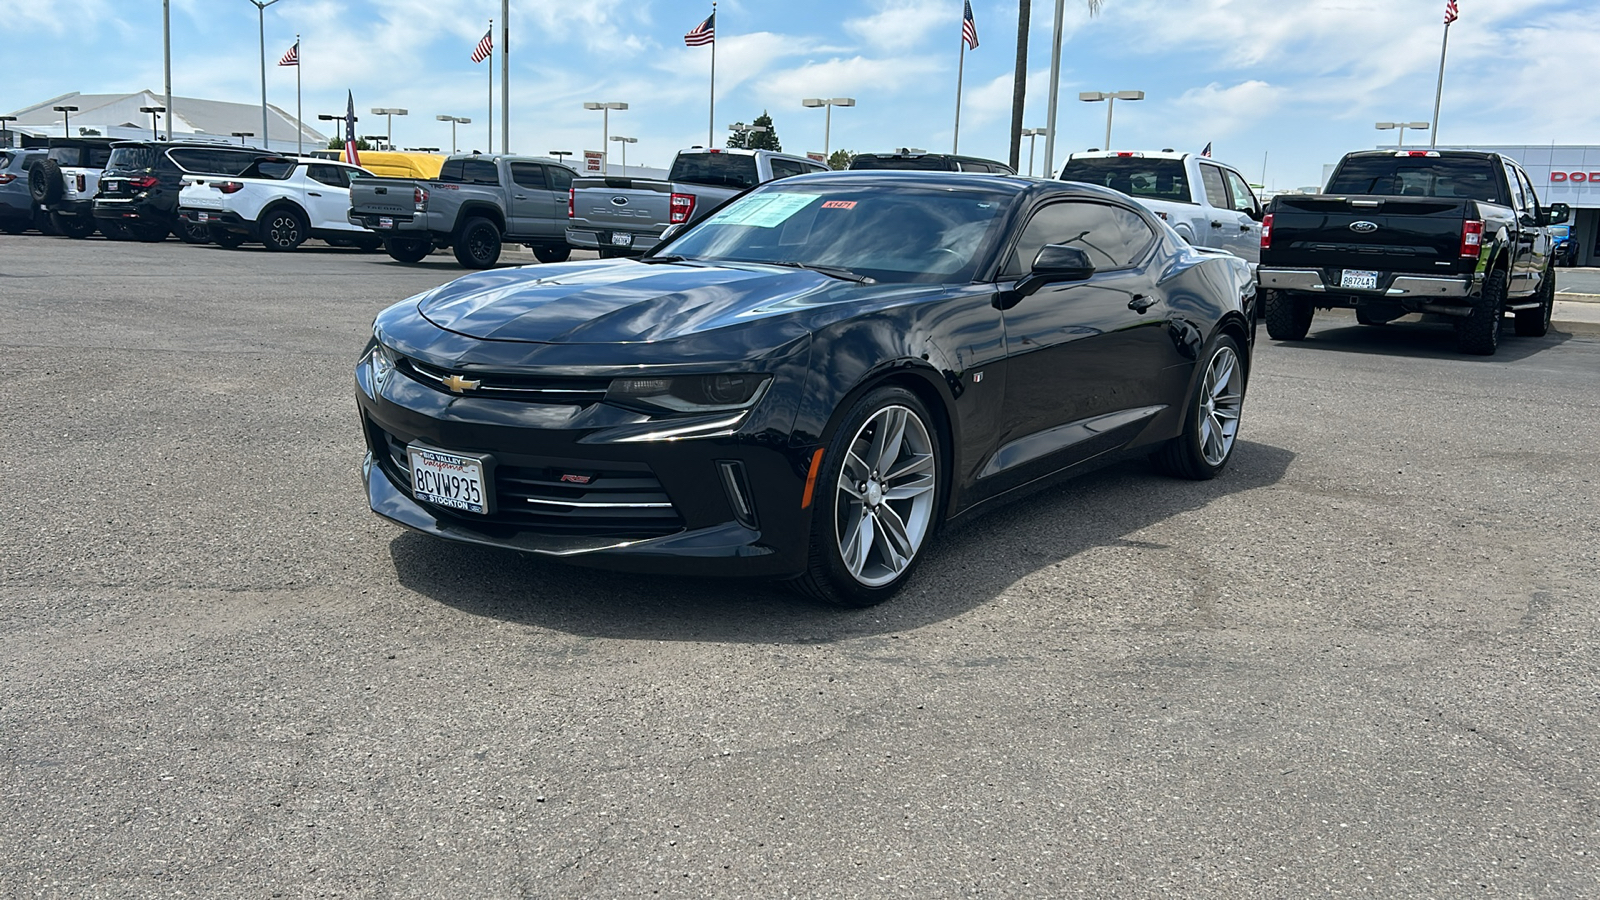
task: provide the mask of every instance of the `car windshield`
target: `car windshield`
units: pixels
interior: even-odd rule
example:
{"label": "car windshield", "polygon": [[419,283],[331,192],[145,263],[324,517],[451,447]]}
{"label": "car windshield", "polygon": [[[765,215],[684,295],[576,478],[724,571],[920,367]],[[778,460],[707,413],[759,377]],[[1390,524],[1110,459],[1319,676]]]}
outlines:
{"label": "car windshield", "polygon": [[121,171],[135,171],[155,168],[158,164],[160,150],[154,147],[144,146],[114,147],[105,168]]}
{"label": "car windshield", "polygon": [[675,158],[668,177],[668,181],[747,189],[759,183],[755,157],[746,154],[704,153],[681,153]]}
{"label": "car windshield", "polygon": [[1494,163],[1486,158],[1399,157],[1386,155],[1374,157],[1356,157],[1345,160],[1327,187],[1326,194],[1465,198],[1509,205],[1501,190]]}
{"label": "car windshield", "polygon": [[1060,175],[1061,180],[1092,184],[1113,189],[1132,197],[1184,203],[1192,202],[1191,188],[1188,184],[1182,160],[1133,157],[1074,158],[1069,160]]}
{"label": "car windshield", "polygon": [[943,188],[814,183],[782,186],[775,184],[753,192],[718,211],[665,249],[667,254],[688,259],[792,265],[842,270],[884,282],[956,283],[970,281],[997,227],[996,223],[1011,201],[1011,194],[974,188]]}

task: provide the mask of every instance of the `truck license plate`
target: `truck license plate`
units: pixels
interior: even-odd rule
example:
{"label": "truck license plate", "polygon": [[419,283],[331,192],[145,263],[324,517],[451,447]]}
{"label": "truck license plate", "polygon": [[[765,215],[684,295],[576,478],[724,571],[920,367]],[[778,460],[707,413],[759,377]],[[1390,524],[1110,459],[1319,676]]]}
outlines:
{"label": "truck license plate", "polygon": [[394,228],[394,221],[392,217],[379,217],[377,221],[377,227],[385,229]]}
{"label": "truck license plate", "polygon": [[202,224],[208,223],[210,219],[210,215],[205,212],[199,212],[197,215],[197,221]]}
{"label": "truck license plate", "polygon": [[417,499],[436,505],[478,514],[486,514],[489,509],[489,500],[484,478],[485,458],[477,456],[467,456],[411,446],[408,453],[412,476],[413,494]]}
{"label": "truck license plate", "polygon": [[614,246],[631,248],[633,244],[633,235],[630,233],[613,233],[611,237],[611,242]]}
{"label": "truck license plate", "polygon": [[1374,271],[1354,270],[1342,270],[1340,287],[1345,289],[1376,290],[1378,286],[1378,272]]}

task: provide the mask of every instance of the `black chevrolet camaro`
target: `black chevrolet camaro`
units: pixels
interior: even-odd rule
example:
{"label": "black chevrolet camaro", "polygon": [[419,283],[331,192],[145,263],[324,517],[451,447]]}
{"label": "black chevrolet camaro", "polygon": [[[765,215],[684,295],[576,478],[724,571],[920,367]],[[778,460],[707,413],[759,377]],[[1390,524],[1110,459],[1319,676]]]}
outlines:
{"label": "black chevrolet camaro", "polygon": [[364,472],[372,510],[424,534],[617,569],[791,579],[813,597],[854,607],[882,602],[905,583],[935,528],[1112,452],[1138,450],[1174,476],[1209,479],[1225,468],[1234,447],[1253,346],[1255,294],[1250,270],[1239,257],[1192,247],[1126,195],[1091,186],[994,175],[909,172],[844,172],[791,178],[749,191],[641,259],[574,262],[474,273],[383,310],[355,374],[368,449]]}

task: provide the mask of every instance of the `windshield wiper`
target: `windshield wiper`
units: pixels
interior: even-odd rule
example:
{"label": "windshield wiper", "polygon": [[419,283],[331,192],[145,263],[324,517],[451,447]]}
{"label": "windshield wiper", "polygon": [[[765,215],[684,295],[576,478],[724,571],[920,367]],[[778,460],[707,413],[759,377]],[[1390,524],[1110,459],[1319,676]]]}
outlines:
{"label": "windshield wiper", "polygon": [[873,284],[877,283],[875,279],[855,272],[847,268],[835,266],[811,264],[794,261],[771,261],[760,264],[802,269],[819,273],[843,280],[864,284]]}
{"label": "windshield wiper", "polygon": [[662,256],[652,256],[640,257],[636,259],[637,262],[649,264],[662,263],[673,263],[685,261],[686,257],[674,255],[664,255]]}

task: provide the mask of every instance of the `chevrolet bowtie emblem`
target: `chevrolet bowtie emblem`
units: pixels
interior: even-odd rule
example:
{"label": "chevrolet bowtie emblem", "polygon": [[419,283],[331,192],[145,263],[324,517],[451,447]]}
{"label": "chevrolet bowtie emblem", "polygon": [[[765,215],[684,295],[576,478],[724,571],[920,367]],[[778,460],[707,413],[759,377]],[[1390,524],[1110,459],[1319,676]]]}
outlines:
{"label": "chevrolet bowtie emblem", "polygon": [[459,394],[468,391],[477,389],[481,385],[481,381],[468,379],[462,377],[459,375],[454,374],[442,379],[442,383],[452,391]]}

